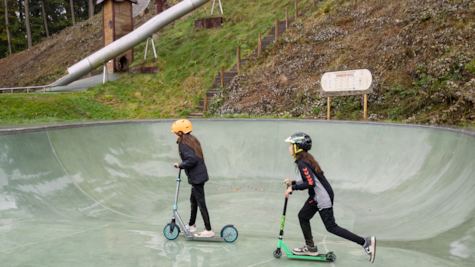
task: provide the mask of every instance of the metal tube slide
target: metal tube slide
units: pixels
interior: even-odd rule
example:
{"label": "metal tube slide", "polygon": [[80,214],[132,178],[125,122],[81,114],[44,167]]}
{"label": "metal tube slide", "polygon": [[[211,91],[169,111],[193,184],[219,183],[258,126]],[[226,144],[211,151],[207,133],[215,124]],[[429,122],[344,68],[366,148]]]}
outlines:
{"label": "metal tube slide", "polygon": [[72,66],[68,68],[68,75],[47,86],[64,86],[76,80],[92,71],[99,66],[116,57],[144,41],[153,34],[170,23],[208,2],[209,0],[184,0],[178,4],[177,4],[154,17],[135,30],[112,43],[96,52]]}

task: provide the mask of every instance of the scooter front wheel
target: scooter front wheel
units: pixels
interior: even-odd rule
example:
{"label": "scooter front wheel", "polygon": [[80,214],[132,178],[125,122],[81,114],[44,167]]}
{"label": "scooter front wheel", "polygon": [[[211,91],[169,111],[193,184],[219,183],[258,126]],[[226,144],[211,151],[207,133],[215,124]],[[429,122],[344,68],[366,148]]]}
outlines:
{"label": "scooter front wheel", "polygon": [[166,225],[163,232],[166,238],[170,240],[173,240],[177,238],[180,232],[180,230],[178,226],[177,225],[173,225],[170,223]]}
{"label": "scooter front wheel", "polygon": [[280,258],[282,256],[282,252],[278,249],[274,251],[273,254],[275,258]]}
{"label": "scooter front wheel", "polygon": [[238,232],[236,228],[230,225],[224,226],[221,232],[221,237],[224,237],[224,240],[227,242],[234,242],[238,237]]}

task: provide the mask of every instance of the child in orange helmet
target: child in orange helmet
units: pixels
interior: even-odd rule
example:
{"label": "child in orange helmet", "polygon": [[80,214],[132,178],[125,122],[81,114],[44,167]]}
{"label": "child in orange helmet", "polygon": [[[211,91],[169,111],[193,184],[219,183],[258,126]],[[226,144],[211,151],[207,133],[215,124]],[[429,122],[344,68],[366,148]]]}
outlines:
{"label": "child in orange helmet", "polygon": [[193,131],[191,122],[185,119],[181,119],[174,122],[170,130],[175,133],[175,137],[179,148],[179,152],[182,162],[173,164],[175,168],[184,169],[186,174],[188,177],[188,183],[192,185],[190,200],[191,204],[191,213],[190,220],[187,226],[190,232],[196,232],[196,227],[195,223],[198,207],[199,207],[205,225],[205,229],[194,236],[201,237],[214,237],[214,232],[211,227],[208,211],[206,205],[204,191],[204,184],[209,179],[200,143],[196,137],[190,134]]}

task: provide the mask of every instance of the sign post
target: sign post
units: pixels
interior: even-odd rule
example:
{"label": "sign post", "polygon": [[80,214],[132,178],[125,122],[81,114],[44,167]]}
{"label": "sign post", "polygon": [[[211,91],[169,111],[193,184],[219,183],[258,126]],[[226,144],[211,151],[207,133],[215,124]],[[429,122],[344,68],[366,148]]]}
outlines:
{"label": "sign post", "polygon": [[321,79],[321,83],[322,91],[320,95],[322,97],[327,97],[328,112],[327,119],[330,120],[330,96],[337,96],[364,95],[364,120],[367,120],[367,94],[373,92],[373,79],[371,69],[354,69],[356,70],[337,71],[324,73]]}

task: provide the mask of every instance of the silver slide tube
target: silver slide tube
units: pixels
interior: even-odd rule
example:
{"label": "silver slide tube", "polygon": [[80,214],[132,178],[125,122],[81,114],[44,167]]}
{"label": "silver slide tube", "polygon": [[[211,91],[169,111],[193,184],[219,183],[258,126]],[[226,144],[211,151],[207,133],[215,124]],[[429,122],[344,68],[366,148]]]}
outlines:
{"label": "silver slide tube", "polygon": [[144,41],[154,33],[174,21],[188,13],[210,1],[211,0],[183,0],[183,1],[164,11],[148,21],[133,31],[96,52],[72,66],[68,68],[68,74],[55,82],[47,86],[64,86],[78,79],[92,71],[99,66],[127,51],[140,43]]}

